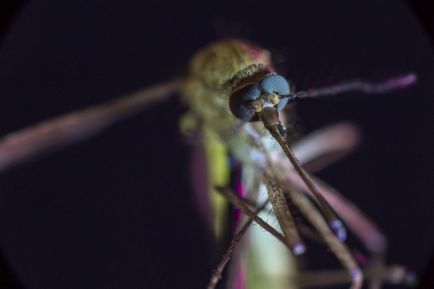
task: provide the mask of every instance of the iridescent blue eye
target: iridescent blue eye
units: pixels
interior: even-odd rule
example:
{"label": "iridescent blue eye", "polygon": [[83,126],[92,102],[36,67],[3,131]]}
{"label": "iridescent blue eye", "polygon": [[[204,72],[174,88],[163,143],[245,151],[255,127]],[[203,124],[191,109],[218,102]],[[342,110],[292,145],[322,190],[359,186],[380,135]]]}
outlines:
{"label": "iridescent blue eye", "polygon": [[[275,75],[270,75],[264,78],[259,84],[264,93],[275,93],[281,96],[289,95],[290,93],[290,88],[289,84],[285,78],[280,75],[274,74]],[[277,104],[277,108],[279,111],[283,109],[286,105],[288,101],[288,98],[284,98]]]}
{"label": "iridescent blue eye", "polygon": [[283,95],[287,95],[291,92],[290,91],[289,85],[286,79],[280,75],[270,75],[261,80],[260,85],[263,91],[267,93],[275,93],[281,96]]}
{"label": "iridescent blue eye", "polygon": [[231,112],[237,117],[241,119],[246,121],[251,120],[255,113],[251,106],[251,103],[258,99],[261,94],[260,88],[256,85],[250,85],[236,91],[230,96],[229,103]]}

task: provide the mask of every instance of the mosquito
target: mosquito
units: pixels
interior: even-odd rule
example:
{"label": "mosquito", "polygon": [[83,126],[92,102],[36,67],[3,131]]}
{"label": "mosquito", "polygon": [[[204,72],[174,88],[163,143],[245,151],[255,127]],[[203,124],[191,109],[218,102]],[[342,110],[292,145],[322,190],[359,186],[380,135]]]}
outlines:
{"label": "mosquito", "polygon": [[[188,75],[184,78],[166,82],[108,102],[51,119],[7,135],[0,139],[0,172],[5,171],[22,162],[90,138],[115,123],[160,103],[174,95],[181,95],[190,111],[179,121],[182,131],[187,135],[195,135],[207,159],[206,167],[209,181],[205,186],[195,188],[199,209],[214,231],[217,238],[222,236],[230,202],[236,209],[233,222],[235,229],[233,238],[216,269],[212,274],[207,289],[216,288],[230,259],[235,255],[227,281],[229,288],[268,288],[277,289],[316,286],[351,282],[351,289],[361,289],[364,279],[370,280],[372,289],[380,288],[382,282],[405,283],[411,278],[402,266],[385,266],[386,239],[374,223],[353,204],[324,182],[310,174],[345,155],[356,146],[358,138],[357,130],[351,124],[339,124],[328,127],[297,140],[291,127],[295,120],[293,112],[297,101],[355,91],[371,94],[384,93],[412,85],[416,80],[415,74],[410,73],[375,83],[357,80],[318,89],[297,91],[292,83],[275,71],[268,51],[245,40],[231,39],[214,42],[192,56]],[[325,273],[304,273],[294,276],[293,258],[306,252],[305,237],[323,243],[336,257],[345,270]],[[370,253],[371,262],[368,268],[362,268],[345,243],[347,232],[346,227],[360,239]],[[310,225],[296,221],[293,217],[293,206],[301,213]],[[241,241],[247,233],[249,238]],[[303,165],[310,167],[309,173]],[[254,222],[260,226],[250,226]],[[263,234],[264,230],[271,234]]]}

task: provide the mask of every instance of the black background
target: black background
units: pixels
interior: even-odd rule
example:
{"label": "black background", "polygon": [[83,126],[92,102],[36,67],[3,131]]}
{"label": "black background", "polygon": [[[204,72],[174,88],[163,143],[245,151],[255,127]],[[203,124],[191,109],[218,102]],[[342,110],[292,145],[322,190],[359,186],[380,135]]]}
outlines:
{"label": "black background", "polygon": [[[298,106],[305,133],[340,120],[350,120],[358,124],[363,133],[363,144],[353,155],[318,174],[343,192],[376,221],[388,237],[390,242],[389,261],[406,265],[420,274],[428,262],[434,240],[432,55],[429,38],[408,6],[402,1],[365,1],[361,3],[341,1],[247,1],[234,3],[227,1],[195,3],[186,1],[161,4],[156,1],[74,1],[34,0],[15,7],[4,21],[4,35],[0,49],[0,131],[2,135],[41,120],[106,100],[127,92],[182,74],[189,57],[200,47],[221,37],[239,36],[261,44],[272,52],[278,68],[301,89],[325,85],[358,77],[375,80],[411,71],[418,73],[419,81],[413,88],[384,95],[367,96],[355,93],[328,100],[305,101]],[[123,122],[93,139],[9,171],[0,177],[0,239],[4,285],[8,274],[20,288],[111,288],[204,288],[214,263],[211,252],[213,242],[194,207],[188,170],[190,148],[178,131],[178,120],[185,108],[174,98],[164,105]],[[311,246],[305,263],[310,268],[327,268],[338,265],[324,248]]]}

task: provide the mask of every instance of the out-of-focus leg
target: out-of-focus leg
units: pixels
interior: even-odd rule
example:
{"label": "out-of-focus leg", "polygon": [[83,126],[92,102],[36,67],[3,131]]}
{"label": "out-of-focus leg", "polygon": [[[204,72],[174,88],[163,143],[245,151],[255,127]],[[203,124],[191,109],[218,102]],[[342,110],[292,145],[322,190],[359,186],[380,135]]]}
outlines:
{"label": "out-of-focus leg", "polygon": [[306,170],[313,172],[319,171],[331,164],[343,158],[355,150],[361,139],[360,132],[356,126],[348,122],[342,122],[322,128],[307,135],[291,145],[293,151],[297,158]]}
{"label": "out-of-focus leg", "polygon": [[331,230],[321,214],[315,206],[311,202],[306,195],[287,185],[285,187],[292,201],[315,228],[321,236],[324,241],[329,248],[335,255],[347,271],[352,281],[351,289],[360,289],[363,281],[363,275],[351,253],[344,243],[339,240]]}
{"label": "out-of-focus leg", "polygon": [[[343,285],[349,283],[351,280],[345,270],[323,270],[325,271],[311,272],[299,272],[298,278],[300,287],[309,288],[314,288],[334,286]],[[411,287],[415,285],[416,278],[414,274],[407,271],[404,267],[397,265],[389,265],[379,272],[373,268],[368,268],[362,271],[365,279],[366,280],[370,280],[379,276],[383,282],[394,285],[399,284],[403,284]]]}
{"label": "out-of-focus leg", "polygon": [[122,96],[113,100],[66,114],[61,116],[44,121],[12,133],[0,138],[0,172],[4,171],[18,164],[40,156],[89,138],[106,129],[115,123],[121,120],[150,108],[155,105],[162,102],[175,92],[179,90],[181,86],[181,81],[172,81],[144,89],[128,95]]}
{"label": "out-of-focus leg", "polygon": [[[333,207],[340,216],[341,216],[345,223],[350,229],[362,242],[373,255],[383,255],[387,244],[385,237],[374,223],[358,208],[351,202],[340,194],[333,188],[317,178],[313,179],[321,193]],[[294,186],[308,193],[307,189],[304,185],[293,172],[290,172],[289,178]]]}

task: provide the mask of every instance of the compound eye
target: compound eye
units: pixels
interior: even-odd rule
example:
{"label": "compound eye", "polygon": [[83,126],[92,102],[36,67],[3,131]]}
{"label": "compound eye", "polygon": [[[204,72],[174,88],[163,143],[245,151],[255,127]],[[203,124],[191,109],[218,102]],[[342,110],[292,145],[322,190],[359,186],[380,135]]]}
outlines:
{"label": "compound eye", "polygon": [[[261,80],[260,84],[259,84],[262,89],[264,93],[275,93],[281,96],[289,95],[290,93],[290,88],[289,84],[285,78],[283,76],[274,74],[276,75],[270,75]],[[279,111],[283,109],[286,105],[288,101],[288,98],[282,98],[277,105],[277,108]]]}
{"label": "compound eye", "polygon": [[255,113],[255,111],[252,105],[253,102],[259,99],[261,92],[260,88],[256,85],[250,85],[236,91],[230,96],[229,103],[231,112],[237,117],[243,120],[247,121],[251,120]]}
{"label": "compound eye", "polygon": [[290,94],[290,88],[288,83],[286,79],[280,75],[270,75],[261,80],[260,85],[264,92],[267,93],[275,93],[281,96]]}

